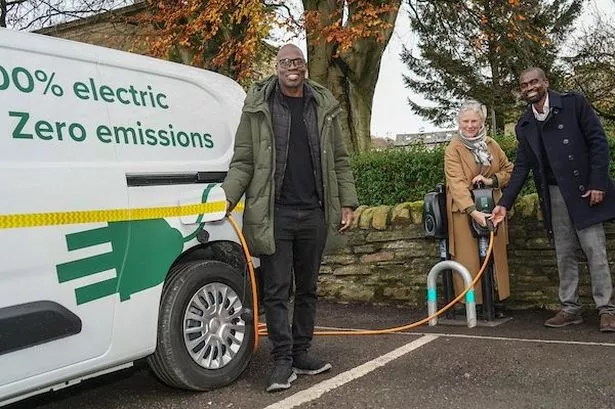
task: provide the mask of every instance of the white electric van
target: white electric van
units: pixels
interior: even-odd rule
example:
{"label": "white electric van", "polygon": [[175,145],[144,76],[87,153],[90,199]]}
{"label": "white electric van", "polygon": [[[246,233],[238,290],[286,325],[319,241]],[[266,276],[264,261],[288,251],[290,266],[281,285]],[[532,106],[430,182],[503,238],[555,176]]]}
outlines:
{"label": "white electric van", "polygon": [[232,155],[234,135],[245,94],[239,85],[230,79],[211,72],[133,54],[35,34],[0,29],[0,405],[76,383],[80,380],[129,366],[135,360],[146,357],[155,373],[170,386],[194,390],[207,390],[233,382],[245,368],[252,353],[254,339],[247,265],[238,239],[225,214],[225,195],[220,187]]}

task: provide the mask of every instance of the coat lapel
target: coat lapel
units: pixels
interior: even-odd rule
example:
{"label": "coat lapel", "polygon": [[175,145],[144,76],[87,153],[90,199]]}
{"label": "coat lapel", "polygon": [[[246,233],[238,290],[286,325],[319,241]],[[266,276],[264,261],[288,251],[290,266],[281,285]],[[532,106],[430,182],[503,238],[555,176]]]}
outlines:
{"label": "coat lapel", "polygon": [[466,146],[462,144],[462,148],[464,152],[464,155],[462,155],[462,159],[466,167],[471,170],[471,174],[476,172],[476,174],[480,171],[480,167],[478,163],[475,162],[474,156],[470,150],[465,147]]}
{"label": "coat lapel", "polygon": [[544,126],[553,126],[554,122],[555,124],[555,119],[563,108],[561,94],[555,92],[549,91],[549,95],[550,111]]}
{"label": "coat lapel", "polygon": [[456,144],[456,148],[458,151],[464,168],[470,170],[470,174],[477,174],[480,170],[479,165],[475,162],[474,157],[471,151],[465,146],[461,140],[457,136],[454,140]]}
{"label": "coat lapel", "polygon": [[538,125],[532,110],[531,105],[528,106],[524,114],[519,123],[519,128],[521,132],[520,136],[527,140],[533,151],[536,157],[541,158],[541,151],[539,137]]}

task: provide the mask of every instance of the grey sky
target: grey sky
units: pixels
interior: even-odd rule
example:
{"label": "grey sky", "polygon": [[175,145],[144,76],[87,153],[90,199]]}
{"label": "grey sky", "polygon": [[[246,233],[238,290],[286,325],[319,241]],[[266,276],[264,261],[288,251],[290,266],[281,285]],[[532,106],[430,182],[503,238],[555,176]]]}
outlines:
{"label": "grey sky", "polygon": [[[374,136],[394,138],[396,133],[413,133],[423,130],[428,131],[438,129],[433,125],[412,113],[406,101],[409,96],[414,95],[403,86],[402,73],[408,73],[406,66],[399,59],[403,44],[410,48],[415,42],[415,35],[410,31],[407,11],[401,10],[397,20],[394,34],[383,56],[380,74],[375,93],[372,114],[371,131]],[[601,15],[615,17],[615,5],[613,0],[589,0],[579,23],[579,27],[591,25],[592,16],[598,10]]]}

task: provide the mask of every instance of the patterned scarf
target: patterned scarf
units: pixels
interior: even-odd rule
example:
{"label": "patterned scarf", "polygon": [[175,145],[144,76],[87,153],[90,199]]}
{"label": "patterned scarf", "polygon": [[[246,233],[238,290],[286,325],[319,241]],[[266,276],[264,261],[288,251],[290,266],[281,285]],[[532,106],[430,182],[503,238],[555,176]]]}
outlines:
{"label": "patterned scarf", "polygon": [[457,131],[460,139],[466,147],[468,149],[472,152],[476,163],[480,164],[484,166],[490,166],[492,160],[492,156],[489,151],[486,142],[486,128],[483,126],[475,137],[472,138],[464,136],[461,130]]}

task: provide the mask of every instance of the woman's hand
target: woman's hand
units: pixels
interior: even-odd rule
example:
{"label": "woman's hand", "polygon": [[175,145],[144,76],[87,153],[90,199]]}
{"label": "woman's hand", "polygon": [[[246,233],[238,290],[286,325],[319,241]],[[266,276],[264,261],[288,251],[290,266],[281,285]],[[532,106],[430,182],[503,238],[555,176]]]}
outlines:
{"label": "woman's hand", "polygon": [[473,210],[470,214],[471,217],[480,225],[484,227],[486,227],[487,226],[487,222],[486,217],[490,215],[481,212],[477,210]]}
{"label": "woman's hand", "polygon": [[492,186],[493,182],[493,179],[484,177],[483,175],[476,175],[472,180],[472,185],[475,185],[480,182],[481,183],[482,183],[486,186]]}

